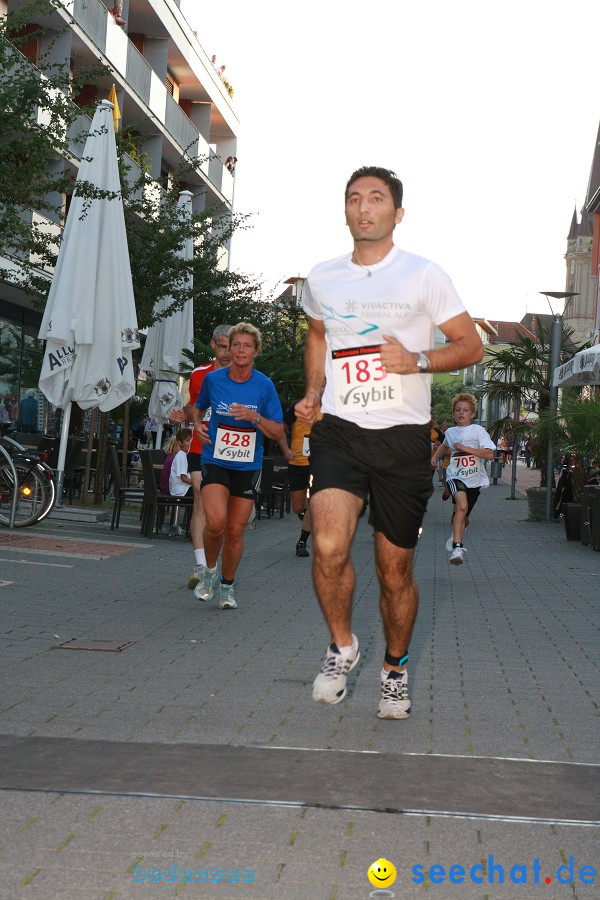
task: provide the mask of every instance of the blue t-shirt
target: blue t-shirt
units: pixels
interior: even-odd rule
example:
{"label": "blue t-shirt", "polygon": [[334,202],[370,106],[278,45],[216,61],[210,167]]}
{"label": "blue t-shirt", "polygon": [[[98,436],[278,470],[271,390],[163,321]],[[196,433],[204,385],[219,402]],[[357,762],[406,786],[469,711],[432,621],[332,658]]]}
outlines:
{"label": "blue t-shirt", "polygon": [[197,408],[210,411],[208,425],[210,444],[203,444],[202,457],[203,464],[212,464],[234,469],[256,470],[262,468],[263,450],[263,434],[250,420],[237,420],[228,414],[231,403],[239,403],[267,418],[282,423],[283,416],[281,404],[272,381],[262,373],[253,369],[251,377],[247,382],[235,382],[229,376],[229,367],[206,374],[196,404]]}

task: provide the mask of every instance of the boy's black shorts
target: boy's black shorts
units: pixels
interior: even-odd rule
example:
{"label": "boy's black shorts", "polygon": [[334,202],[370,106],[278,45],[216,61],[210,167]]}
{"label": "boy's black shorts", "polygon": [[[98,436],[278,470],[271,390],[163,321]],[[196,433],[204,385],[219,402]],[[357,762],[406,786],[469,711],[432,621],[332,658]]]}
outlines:
{"label": "boy's black shorts", "polygon": [[330,414],[326,415],[312,426],[310,469],[312,477],[311,496],[326,488],[335,488],[348,491],[370,502],[370,523],[393,544],[409,549],[416,545],[427,502],[433,491],[430,460],[431,450],[429,425],[399,425],[383,429],[365,429]]}
{"label": "boy's black shorts", "polygon": [[465,492],[467,496],[468,509],[467,510],[467,516],[469,516],[480,494],[480,487],[475,487],[477,488],[467,487],[460,479],[447,479],[446,485],[452,496],[454,504],[454,497],[457,492]]}

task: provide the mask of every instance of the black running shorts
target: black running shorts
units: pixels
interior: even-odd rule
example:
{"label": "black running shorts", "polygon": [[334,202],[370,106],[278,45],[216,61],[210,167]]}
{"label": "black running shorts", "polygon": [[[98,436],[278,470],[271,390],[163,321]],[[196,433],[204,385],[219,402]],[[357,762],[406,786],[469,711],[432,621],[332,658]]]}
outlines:
{"label": "black running shorts", "polygon": [[310,481],[310,467],[308,466],[288,465],[288,484],[291,492],[304,491],[308,488]]}
{"label": "black running shorts", "polygon": [[188,452],[187,455],[188,469],[188,473],[191,473],[195,471],[201,471],[202,463],[202,455],[199,453]]}
{"label": "black running shorts", "polygon": [[469,516],[480,494],[480,487],[474,488],[467,487],[460,479],[447,479],[447,485],[454,501],[455,493],[462,492],[466,493],[468,506],[467,511],[467,516]]}
{"label": "black running shorts", "polygon": [[409,549],[416,545],[427,502],[433,491],[431,473],[430,425],[399,425],[384,429],[364,429],[335,416],[326,414],[312,426],[310,471],[313,477],[311,496],[326,488],[341,488],[370,502],[370,523],[394,545]]}
{"label": "black running shorts", "polygon": [[224,486],[228,489],[231,496],[254,500],[259,489],[258,483],[260,479],[261,470],[236,470],[211,464],[205,465],[203,464],[201,468],[202,479],[201,486],[202,491],[209,484],[219,484]]}

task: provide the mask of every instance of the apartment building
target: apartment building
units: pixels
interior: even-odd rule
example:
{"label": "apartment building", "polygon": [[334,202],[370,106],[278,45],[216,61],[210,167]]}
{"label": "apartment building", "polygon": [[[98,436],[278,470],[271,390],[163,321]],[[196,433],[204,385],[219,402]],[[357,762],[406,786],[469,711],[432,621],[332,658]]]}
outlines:
{"label": "apartment building", "polygon": [[[192,191],[194,212],[213,207],[225,216],[233,209],[234,177],[224,164],[229,156],[236,156],[238,124],[226,86],[180,10],[179,0],[124,0],[113,5],[112,0],[60,0],[57,10],[34,21],[36,32],[23,50],[33,65],[40,65],[40,59],[56,64],[68,63],[72,71],[101,63],[111,71],[83,87],[77,99],[80,106],[87,106],[107,97],[114,83],[124,126],[129,126],[139,138],[139,151],[148,167],[149,185],[162,183],[184,158],[200,157],[199,166],[186,176],[186,188]],[[40,430],[47,414],[45,398],[36,389],[43,348],[37,337],[42,315],[14,285],[0,282],[0,399],[13,419],[18,420],[20,402],[32,389],[38,402]],[[82,114],[69,133],[71,158],[52,162],[76,170],[83,146],[75,138],[88,130],[92,121]],[[0,0],[0,15],[22,7],[26,0]],[[135,158],[128,160],[132,179],[142,171]],[[60,233],[59,222],[46,222],[48,229]],[[23,212],[39,221],[41,217],[35,209]]]}

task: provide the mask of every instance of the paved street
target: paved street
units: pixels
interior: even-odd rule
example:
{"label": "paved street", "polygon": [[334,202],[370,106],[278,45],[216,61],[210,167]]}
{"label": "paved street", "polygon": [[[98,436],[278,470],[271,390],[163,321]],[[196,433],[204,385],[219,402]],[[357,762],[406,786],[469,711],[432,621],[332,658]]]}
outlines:
{"label": "paved street", "polygon": [[[435,486],[415,559],[421,601],[408,664],[413,711],[408,721],[390,722],[376,719],[383,640],[378,611],[370,528],[363,518],[353,545],[357,582],[353,628],[361,641],[361,661],[349,677],[350,695],[337,707],[314,705],[310,688],[328,639],[311,585],[309,561],[293,555],[300,528],[295,516],[260,521],[247,531],[245,552],[236,583],[239,610],[229,613],[196,601],[185,585],[193,560],[189,544],[179,538],[142,539],[135,513],[124,516],[121,528],[51,521],[19,532],[0,531],[0,580],[2,696],[0,711],[0,898],[149,898],[156,896],[362,900],[375,890],[366,877],[369,865],[381,856],[396,865],[398,879],[387,888],[397,897],[483,898],[592,898],[600,896],[599,606],[600,554],[567,540],[561,523],[528,522],[524,490],[540,474],[518,466],[517,499],[511,500],[508,467],[499,484],[482,493],[465,538],[466,565],[449,568],[444,543],[449,533],[450,506]],[[57,647],[74,638],[129,644],[117,653]]]}

